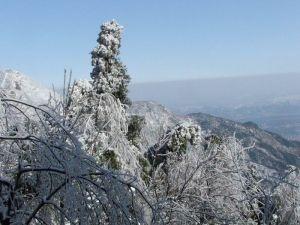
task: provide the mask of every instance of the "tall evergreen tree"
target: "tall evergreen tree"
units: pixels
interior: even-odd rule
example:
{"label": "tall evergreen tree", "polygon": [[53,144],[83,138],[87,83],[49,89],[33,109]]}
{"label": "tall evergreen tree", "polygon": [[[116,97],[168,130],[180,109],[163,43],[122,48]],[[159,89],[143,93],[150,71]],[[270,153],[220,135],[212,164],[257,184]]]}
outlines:
{"label": "tall evergreen tree", "polygon": [[116,21],[113,20],[102,24],[98,39],[97,40],[98,44],[91,53],[92,55],[92,63],[93,69],[91,73],[92,78],[94,83],[94,87],[98,93],[111,93],[123,103],[128,105],[130,102],[128,98],[127,99],[128,86],[131,77],[127,74],[127,70],[119,58],[121,38],[123,27],[119,25]]}

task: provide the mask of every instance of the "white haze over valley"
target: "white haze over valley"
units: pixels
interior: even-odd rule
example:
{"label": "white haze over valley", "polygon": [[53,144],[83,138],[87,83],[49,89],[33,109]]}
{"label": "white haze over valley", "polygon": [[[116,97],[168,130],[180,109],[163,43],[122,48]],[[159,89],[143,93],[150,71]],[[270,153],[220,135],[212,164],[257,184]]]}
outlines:
{"label": "white haze over valley", "polygon": [[163,104],[178,114],[184,114],[201,112],[223,117],[242,122],[253,121],[263,128],[276,132],[288,138],[300,140],[300,73],[291,73],[287,74],[276,74],[234,77],[203,79],[183,80],[177,81],[138,83],[132,84],[130,90],[129,94],[132,99],[137,101],[146,100],[155,101]]}

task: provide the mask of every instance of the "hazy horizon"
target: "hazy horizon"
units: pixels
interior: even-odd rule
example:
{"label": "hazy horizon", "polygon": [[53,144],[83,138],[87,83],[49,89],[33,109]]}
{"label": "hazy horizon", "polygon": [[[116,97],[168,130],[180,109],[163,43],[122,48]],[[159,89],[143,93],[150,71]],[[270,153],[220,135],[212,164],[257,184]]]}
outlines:
{"label": "hazy horizon", "polygon": [[153,101],[162,104],[174,112],[179,114],[198,113],[205,113],[241,122],[251,121],[256,123],[263,128],[277,133],[291,139],[300,140],[300,74],[272,74],[274,75],[238,77],[214,78],[204,79],[146,83],[132,84],[129,90],[129,96],[135,101]]}

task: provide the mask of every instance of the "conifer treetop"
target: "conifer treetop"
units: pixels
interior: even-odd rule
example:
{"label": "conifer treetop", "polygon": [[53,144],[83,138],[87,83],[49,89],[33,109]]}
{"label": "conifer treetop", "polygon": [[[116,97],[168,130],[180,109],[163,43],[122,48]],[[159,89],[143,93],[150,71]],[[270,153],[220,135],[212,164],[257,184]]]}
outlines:
{"label": "conifer treetop", "polygon": [[[101,26],[101,31],[97,40],[98,44],[98,46],[93,50],[92,55],[92,59],[96,59],[100,57],[106,58],[110,58],[116,57],[119,55],[120,51],[119,51],[121,39],[122,31],[123,31],[123,27],[118,24],[115,20],[114,20],[103,23]],[[97,63],[97,61],[92,61],[92,65],[95,66]]]}
{"label": "conifer treetop", "polygon": [[114,20],[103,23],[101,26],[101,30],[99,36],[97,40],[98,44],[91,53],[92,55],[92,62],[93,70],[91,76],[94,82],[94,87],[98,93],[108,93],[112,94],[119,99],[122,103],[126,103],[128,101],[127,94],[128,90],[127,87],[129,83],[130,79],[126,68],[122,63],[119,58],[121,43],[121,37],[123,28]]}

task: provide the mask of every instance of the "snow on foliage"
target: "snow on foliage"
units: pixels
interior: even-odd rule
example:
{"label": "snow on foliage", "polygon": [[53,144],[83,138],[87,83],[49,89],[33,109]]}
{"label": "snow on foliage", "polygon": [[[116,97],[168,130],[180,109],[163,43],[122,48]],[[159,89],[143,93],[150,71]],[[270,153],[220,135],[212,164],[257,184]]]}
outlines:
{"label": "snow on foliage", "polygon": [[197,125],[190,122],[192,121],[187,121],[183,123],[178,125],[168,133],[167,132],[167,136],[171,136],[167,144],[169,148],[173,151],[178,151],[183,150],[183,151],[187,148],[187,144],[195,145],[201,141],[201,127]]}
{"label": "snow on foliage", "polygon": [[[200,145],[192,145],[187,148],[184,154],[178,155],[178,152],[168,152],[162,151],[163,147],[156,151],[156,163],[152,163],[153,168],[150,177],[149,189],[156,198],[157,206],[160,210],[166,224],[233,224],[249,225],[260,224],[266,224],[271,225],[280,224],[279,221],[284,221],[284,224],[291,224],[296,225],[299,221],[299,205],[298,198],[294,197],[299,194],[299,183],[296,185],[293,180],[297,175],[296,171],[289,171],[283,176],[274,180],[274,177],[261,177],[256,168],[256,165],[248,162],[246,153],[247,149],[243,147],[239,141],[234,138],[221,139],[216,137],[211,137]],[[157,160],[157,158],[161,159],[163,153],[165,156],[164,160]],[[289,185],[290,181],[294,184]],[[287,220],[292,217],[290,221]]]}
{"label": "snow on foliage", "polygon": [[127,87],[129,80],[126,69],[118,58],[122,31],[122,27],[113,20],[102,25],[98,40],[98,45],[92,52],[92,80],[79,80],[67,86],[61,99],[52,97],[47,105],[37,106],[15,99],[9,99],[7,93],[1,89],[0,116],[0,222],[5,225],[16,224],[61,224],[102,224],[106,225],[131,224],[155,224],[236,225],[276,225],[280,224],[299,225],[300,215],[299,168],[292,167],[283,174],[276,175],[262,174],[257,165],[249,161],[246,148],[234,137],[220,137],[213,135],[205,135],[197,124],[190,120],[182,119],[180,123],[175,123],[176,119],[163,107],[152,113],[146,103],[142,108],[142,115],[135,110],[128,115]]}
{"label": "snow on foliage", "polygon": [[102,166],[83,148],[75,129],[80,121],[71,121],[58,114],[61,110],[56,110],[63,105],[61,104],[53,108],[35,106],[15,100],[7,99],[1,99],[5,109],[4,119],[6,123],[0,138],[0,147],[4,150],[0,159],[1,172],[0,176],[0,218],[1,224],[134,224],[146,224],[146,215],[151,216],[151,206],[136,183],[133,176],[120,173],[116,174]]}
{"label": "snow on foliage", "polygon": [[166,131],[166,132],[154,146],[150,147],[148,151],[145,153],[145,157],[149,160],[153,167],[157,167],[161,163],[165,164],[170,154],[175,153],[178,157],[185,153],[190,147],[194,146],[199,146],[201,139],[201,130],[199,126],[195,124],[191,121],[186,121],[177,125],[173,128]]}
{"label": "snow on foliage", "polygon": [[45,87],[19,72],[14,70],[3,70],[5,71],[0,71],[0,86],[1,92],[5,93],[7,97],[11,97],[17,99],[28,102],[40,104],[44,104],[48,101],[50,94],[53,94],[53,91]]}
{"label": "snow on foliage", "polygon": [[124,105],[120,101],[112,95],[108,93],[97,94],[93,89],[88,90],[85,85],[82,89],[78,87],[79,83],[75,83],[74,94],[69,95],[72,99],[69,108],[69,112],[68,117],[70,117],[72,121],[79,120],[78,135],[85,149],[98,160],[106,164],[104,155],[108,155],[108,151],[113,152],[114,156],[119,163],[122,169],[126,171],[130,170],[132,173],[136,165],[135,159],[136,152],[132,150],[132,148],[126,137],[128,127],[127,122],[127,116]]}
{"label": "snow on foliage", "polygon": [[120,62],[118,58],[121,36],[122,27],[118,25],[115,21],[105,22],[101,27],[98,41],[99,45],[92,51],[92,65],[94,66],[92,74],[93,81],[81,80],[75,82],[73,86],[69,87],[66,114],[72,124],[77,121],[78,127],[73,127],[85,150],[94,157],[98,162],[111,169],[129,172],[139,177],[139,172],[140,167],[137,158],[141,154],[137,148],[127,139],[129,119],[127,113],[127,85],[129,81],[129,77],[125,72],[125,68]]}
{"label": "snow on foliage", "polygon": [[123,28],[117,22],[113,20],[105,23],[101,27],[101,31],[97,40],[98,44],[92,52],[92,66],[94,67],[91,76],[93,80],[98,93],[110,93],[121,100],[122,103],[128,103],[127,92],[128,92],[127,88],[130,79],[127,73],[126,67],[122,63],[118,57],[120,51],[119,49],[121,45],[121,36]]}

